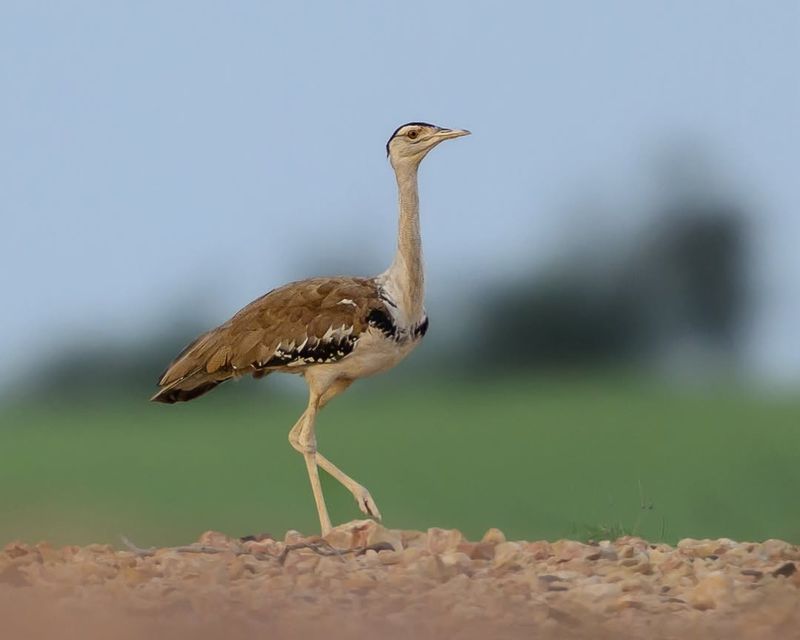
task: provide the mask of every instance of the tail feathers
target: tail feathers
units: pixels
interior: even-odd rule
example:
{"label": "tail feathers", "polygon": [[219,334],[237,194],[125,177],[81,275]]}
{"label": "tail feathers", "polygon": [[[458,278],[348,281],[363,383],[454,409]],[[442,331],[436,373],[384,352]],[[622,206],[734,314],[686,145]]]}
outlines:
{"label": "tail feathers", "polygon": [[195,381],[190,378],[178,381],[159,390],[151,399],[151,401],[172,404],[178,402],[189,401],[206,393],[226,380],[213,380]]}
{"label": "tail feathers", "polygon": [[248,367],[238,369],[230,363],[232,352],[226,324],[200,336],[186,347],[165,370],[158,381],[159,390],[150,401],[169,403],[188,401],[204,394],[229,379],[239,377],[249,373],[258,378],[269,373],[269,369]]}
{"label": "tail feathers", "polygon": [[213,332],[203,334],[187,345],[173,360],[159,376],[159,386],[168,386],[201,372],[205,369],[210,344]]}
{"label": "tail feathers", "polygon": [[208,361],[215,348],[215,337],[220,333],[218,329],[203,334],[183,349],[161,375],[158,384],[161,388],[150,400],[157,402],[172,403],[191,400],[209,391],[231,377],[233,372],[221,368],[217,370],[208,367]]}

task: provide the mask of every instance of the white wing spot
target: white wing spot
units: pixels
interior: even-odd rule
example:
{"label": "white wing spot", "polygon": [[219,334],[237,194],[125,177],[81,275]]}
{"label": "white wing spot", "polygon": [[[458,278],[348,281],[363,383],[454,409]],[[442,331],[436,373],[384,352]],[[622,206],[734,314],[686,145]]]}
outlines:
{"label": "white wing spot", "polygon": [[353,331],[353,327],[344,324],[340,327],[335,327],[331,326],[319,340],[321,342],[327,342],[334,339],[339,341],[351,335]]}
{"label": "white wing spot", "polygon": [[351,305],[355,307],[358,305],[351,299],[342,299],[336,304],[342,304]]}

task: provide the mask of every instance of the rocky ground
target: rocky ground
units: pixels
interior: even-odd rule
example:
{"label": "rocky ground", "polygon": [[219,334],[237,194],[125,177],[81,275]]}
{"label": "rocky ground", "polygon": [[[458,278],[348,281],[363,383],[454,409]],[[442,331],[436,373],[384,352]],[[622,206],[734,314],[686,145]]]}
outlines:
{"label": "rocky ground", "polygon": [[728,540],[682,540],[674,547],[630,537],[588,545],[573,541],[507,541],[502,532],[491,528],[479,542],[467,541],[458,530],[430,529],[426,532],[389,530],[371,521],[356,521],[337,528],[324,539],[288,532],[282,541],[263,536],[238,541],[216,532],[205,533],[197,543],[180,548],[140,549],[128,540],[122,550],[103,545],[56,547],[10,543],[0,555],[0,638],[178,638],[235,640],[239,638],[452,638],[800,638],[800,547],[777,540],[743,544]]}

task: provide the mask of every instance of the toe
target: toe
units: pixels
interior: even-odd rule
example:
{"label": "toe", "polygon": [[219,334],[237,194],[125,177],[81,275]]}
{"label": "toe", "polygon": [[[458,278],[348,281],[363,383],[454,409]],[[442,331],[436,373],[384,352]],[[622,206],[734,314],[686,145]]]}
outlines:
{"label": "toe", "polygon": [[381,516],[376,504],[367,490],[364,489],[356,494],[356,500],[360,509],[363,513],[372,517],[380,521]]}
{"label": "toe", "polygon": [[381,514],[371,497],[368,497],[365,505],[367,510],[368,514],[378,520],[381,520]]}

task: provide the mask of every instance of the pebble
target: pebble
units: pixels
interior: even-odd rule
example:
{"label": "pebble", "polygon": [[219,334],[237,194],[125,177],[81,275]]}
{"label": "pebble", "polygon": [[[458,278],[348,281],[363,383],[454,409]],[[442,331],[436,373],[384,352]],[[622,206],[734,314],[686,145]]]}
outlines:
{"label": "pebble", "polygon": [[285,535],[284,539],[284,543],[288,545],[291,544],[296,544],[301,542],[305,539],[303,535],[298,531],[294,530],[288,530]]}
{"label": "pebble", "polygon": [[427,534],[427,548],[430,553],[438,554],[457,549],[458,545],[464,541],[463,535],[456,529],[450,530],[435,528],[429,528]]}
{"label": "pebble", "polygon": [[519,559],[522,553],[522,545],[516,542],[504,542],[497,545],[494,552],[493,565],[497,567],[509,564]]}
{"label": "pebble", "polygon": [[713,609],[723,605],[732,603],[732,581],[730,577],[721,572],[711,572],[699,581],[695,587],[688,594],[688,602],[696,609],[702,610]]}
{"label": "pebble", "polygon": [[481,542],[485,543],[494,544],[494,545],[506,542],[506,538],[503,532],[496,528],[491,528],[486,531],[481,540]]}

